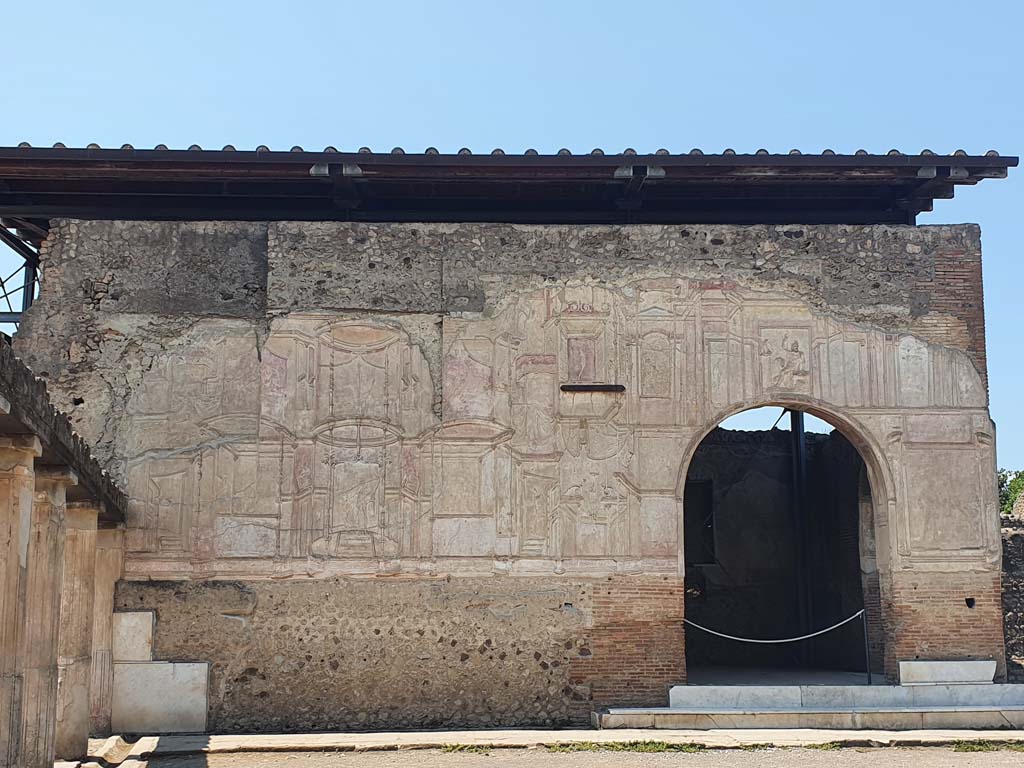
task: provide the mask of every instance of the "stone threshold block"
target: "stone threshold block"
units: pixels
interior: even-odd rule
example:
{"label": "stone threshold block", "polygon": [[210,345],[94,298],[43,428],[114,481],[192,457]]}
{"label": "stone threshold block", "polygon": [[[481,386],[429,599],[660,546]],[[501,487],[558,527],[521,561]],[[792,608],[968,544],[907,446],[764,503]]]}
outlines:
{"label": "stone threshold block", "polygon": [[672,709],[698,711],[795,711],[807,709],[835,709],[941,707],[987,707],[992,708],[1013,707],[1024,709],[1024,686],[1013,684],[954,684],[915,686],[897,685],[818,685],[788,686],[744,685],[673,686],[669,693],[669,705]]}
{"label": "stone threshold block", "polygon": [[639,728],[708,730],[717,729],[796,729],[871,730],[974,729],[978,730],[1019,729],[1024,725],[1024,707],[1004,706],[974,707],[866,707],[851,709],[827,708],[804,708],[793,710],[753,710],[749,709],[691,710],[672,708],[628,708],[603,710],[593,713],[592,724],[599,729]]}

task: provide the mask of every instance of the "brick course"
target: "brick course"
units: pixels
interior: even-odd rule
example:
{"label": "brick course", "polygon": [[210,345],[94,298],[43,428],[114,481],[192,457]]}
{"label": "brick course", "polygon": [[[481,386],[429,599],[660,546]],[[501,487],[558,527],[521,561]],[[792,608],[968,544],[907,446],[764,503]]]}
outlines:
{"label": "brick course", "polygon": [[887,656],[887,672],[893,674],[896,662],[917,659],[992,659],[997,661],[997,679],[1005,679],[1005,666],[1001,585],[1000,573],[952,573],[919,572],[893,574],[890,603],[885,607],[886,620],[889,626],[888,639],[891,649]]}
{"label": "brick course", "polygon": [[590,633],[592,656],[574,659],[570,666],[572,680],[590,686],[592,702],[596,706],[666,706],[669,687],[686,682],[683,579],[665,577],[646,581],[622,581],[612,578],[594,587],[592,598],[594,623]]}
{"label": "brick course", "polygon": [[[932,255],[932,269],[915,282],[915,291],[919,294],[923,312],[912,325],[913,332],[924,339],[964,350],[971,358],[987,387],[987,366],[984,319],[982,264],[979,240],[974,248],[937,248]],[[977,228],[973,227],[974,233],[979,234]]]}

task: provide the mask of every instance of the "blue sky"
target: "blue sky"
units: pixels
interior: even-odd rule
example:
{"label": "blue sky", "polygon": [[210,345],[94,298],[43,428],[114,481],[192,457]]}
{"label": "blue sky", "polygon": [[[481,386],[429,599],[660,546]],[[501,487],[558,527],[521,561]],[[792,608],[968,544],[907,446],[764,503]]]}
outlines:
{"label": "blue sky", "polygon": [[[252,148],[261,143],[277,148],[405,148],[541,150],[637,149],[771,151],[919,150],[1024,153],[1024,2],[923,2],[649,1],[617,2],[561,0],[390,2],[100,2],[9,3],[4,12],[4,80],[0,144],[154,145]],[[941,201],[920,223],[979,222],[983,230],[990,379],[1000,465],[1024,470],[1024,411],[1018,403],[1024,383],[1024,345],[1021,341],[1024,265],[1020,252],[1024,168],[1007,178],[960,190],[955,201]]]}

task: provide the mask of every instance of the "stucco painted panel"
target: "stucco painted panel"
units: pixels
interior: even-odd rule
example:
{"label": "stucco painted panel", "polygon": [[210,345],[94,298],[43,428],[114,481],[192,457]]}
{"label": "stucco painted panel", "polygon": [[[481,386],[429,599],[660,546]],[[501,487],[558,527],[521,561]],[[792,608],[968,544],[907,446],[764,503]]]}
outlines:
{"label": "stucco painted panel", "polygon": [[[983,380],[965,340],[944,304],[928,305],[937,258],[977,252],[976,231],[969,227],[665,227],[357,224],[280,222],[263,225],[62,222],[46,250],[52,276],[18,341],[58,393],[74,391],[84,402],[74,415],[131,493],[127,571],[131,577],[296,577],[378,573],[435,573],[677,571],[680,482],[688,456],[707,429],[732,412],[767,403],[796,404],[836,418],[863,452],[881,496],[879,514],[901,567],[958,561],[989,569],[998,558],[992,500],[982,482],[993,465]],[[226,285],[265,265],[268,310],[210,311],[111,296],[106,288],[76,308],[73,273],[117,267],[124,294],[162,268],[215,257],[231,262]],[[564,384],[618,384],[622,392],[564,393]],[[196,294],[217,307],[206,280]],[[944,420],[956,427],[946,436],[930,424]],[[944,508],[926,501],[946,487]],[[949,484],[936,473],[949,462]]]}
{"label": "stucco painted panel", "polygon": [[[936,410],[961,408],[956,357],[927,343],[829,319],[785,295],[745,291],[733,285],[661,279],[611,287],[570,286],[525,292],[493,316],[449,318],[442,327],[438,383],[430,367],[433,348],[388,316],[342,317],[326,313],[292,314],[274,320],[262,343],[228,321],[206,321],[191,332],[205,343],[158,356],[131,397],[122,434],[132,501],[129,572],[257,575],[434,569],[428,558],[467,558],[466,571],[478,574],[505,567],[485,559],[512,557],[547,563],[548,570],[605,571],[612,560],[655,571],[671,569],[678,556],[678,484],[687,449],[714,420],[747,404],[799,402],[853,418],[863,409],[907,409],[906,447],[893,459],[902,470],[896,493],[907,543],[900,554],[962,550],[988,556],[995,544],[983,520],[988,498],[975,494],[991,456],[973,442],[978,411],[938,417]],[[954,499],[932,475],[943,462],[951,465],[963,503],[937,509],[928,493]],[[562,383],[620,384],[623,392],[563,393]],[[704,396],[683,407],[683,382],[704,382]],[[867,426],[859,441],[865,450],[884,441]],[[651,319],[652,290],[672,296]],[[921,441],[958,442],[956,447],[921,449]]]}

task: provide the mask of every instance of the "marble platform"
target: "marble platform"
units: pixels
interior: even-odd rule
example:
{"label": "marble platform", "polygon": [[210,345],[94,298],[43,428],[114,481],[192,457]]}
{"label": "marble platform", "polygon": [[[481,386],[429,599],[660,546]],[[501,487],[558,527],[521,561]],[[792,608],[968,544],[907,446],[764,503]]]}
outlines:
{"label": "marble platform", "polygon": [[963,728],[1000,729],[1024,727],[1024,686],[1001,684],[954,684],[921,686],[861,685],[801,685],[779,686],[749,685],[698,685],[676,686],[670,690],[668,708],[611,708],[594,712],[593,725],[599,728],[829,728],[855,729],[878,728],[897,730],[928,728],[958,729]]}

